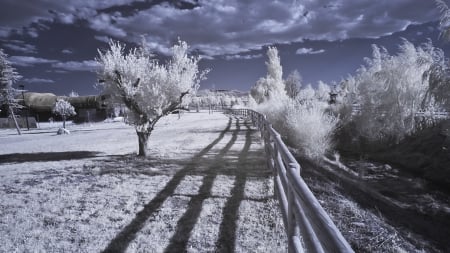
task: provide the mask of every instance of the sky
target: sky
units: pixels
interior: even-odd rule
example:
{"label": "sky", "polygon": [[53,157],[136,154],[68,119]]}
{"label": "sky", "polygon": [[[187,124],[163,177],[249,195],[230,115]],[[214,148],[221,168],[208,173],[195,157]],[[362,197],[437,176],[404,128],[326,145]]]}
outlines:
{"label": "sky", "polygon": [[202,81],[201,88],[232,89],[247,91],[261,77],[266,75],[266,50],[270,45],[278,48],[285,78],[293,70],[298,70],[303,78],[303,84],[315,84],[320,80],[330,83],[337,82],[355,72],[364,62],[364,57],[371,57],[372,43],[385,47],[394,54],[404,38],[419,46],[430,39],[434,45],[450,53],[449,45],[440,40],[438,27],[439,13],[433,0],[338,0],[334,1],[316,0],[183,0],[172,1],[154,0],[73,0],[69,1],[53,0],[0,0],[0,47],[8,54],[13,65],[23,77],[17,84],[23,84],[28,91],[50,92],[60,95],[67,95],[72,91],[84,95],[101,93],[96,87],[98,66],[95,60],[99,50],[106,50],[110,39],[126,43],[130,48],[139,45],[144,37],[148,47],[162,63],[170,53],[170,47],[179,39],[186,41],[190,47],[191,54],[201,56],[200,68],[210,70],[206,80]]}

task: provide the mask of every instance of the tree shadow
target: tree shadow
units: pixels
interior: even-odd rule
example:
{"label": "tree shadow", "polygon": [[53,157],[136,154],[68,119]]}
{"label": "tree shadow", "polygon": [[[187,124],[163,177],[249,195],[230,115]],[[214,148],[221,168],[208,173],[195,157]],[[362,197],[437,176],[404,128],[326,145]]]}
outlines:
{"label": "tree shadow", "polygon": [[0,155],[0,164],[7,163],[13,163],[34,162],[54,161],[71,160],[97,157],[101,152],[83,151],[68,151],[66,152],[51,152],[29,153],[18,153],[6,154]]}
{"label": "tree shadow", "polygon": [[230,117],[227,126],[219,135],[215,140],[198,153],[191,159],[191,163],[187,164],[184,168],[176,172],[170,181],[165,186],[150,202],[145,205],[141,211],[137,213],[134,219],[117,234],[115,238],[111,241],[103,252],[125,252],[130,242],[135,238],[137,233],[141,230],[150,216],[156,212],[167,198],[174,194],[175,190],[185,176],[190,172],[195,169],[196,165],[199,164],[199,160],[204,156],[223,139],[226,133],[231,129],[232,119]]}
{"label": "tree shadow", "polygon": [[224,157],[235,143],[237,139],[240,128],[239,120],[236,120],[236,129],[232,132],[232,137],[223,149],[220,150],[218,154],[214,157],[214,161],[208,168],[209,173],[204,176],[202,184],[197,195],[193,196],[190,200],[186,211],[177,223],[176,230],[164,252],[170,253],[171,252],[185,252],[192,231],[199,218],[202,208],[204,200],[211,197],[211,191],[215,178],[219,173],[224,161]]}
{"label": "tree shadow", "polygon": [[[128,225],[124,227],[108,245],[103,252],[124,252],[152,215],[158,212],[163,203],[170,197],[175,195],[175,190],[186,176],[198,175],[203,177],[201,185],[197,194],[191,195],[185,212],[178,221],[173,235],[170,239],[169,244],[163,252],[186,252],[188,243],[192,232],[200,217],[204,201],[213,197],[211,191],[215,180],[218,175],[234,176],[235,180],[231,193],[231,197],[227,197],[222,213],[223,217],[220,225],[218,239],[216,243],[217,250],[221,252],[234,252],[235,245],[240,203],[246,199],[244,195],[247,178],[266,178],[272,175],[270,171],[261,166],[264,162],[264,152],[258,152],[250,151],[251,144],[257,142],[254,134],[257,130],[251,129],[249,121],[244,121],[245,129],[241,129],[242,119],[230,117],[227,127],[221,131],[218,137],[210,144],[198,153],[189,161],[184,163],[182,169],[177,171],[161,191],[148,203],[143,208]],[[236,144],[239,135],[244,135],[245,141],[243,147],[240,151],[232,151],[231,147]],[[224,137],[226,133],[231,133],[231,139],[219,150],[212,150]],[[158,160],[146,160],[148,166],[150,162],[157,167]],[[234,119],[236,128],[230,131]],[[141,165],[145,167],[145,160]],[[176,163],[181,161],[171,161]],[[256,201],[266,201],[257,199]]]}

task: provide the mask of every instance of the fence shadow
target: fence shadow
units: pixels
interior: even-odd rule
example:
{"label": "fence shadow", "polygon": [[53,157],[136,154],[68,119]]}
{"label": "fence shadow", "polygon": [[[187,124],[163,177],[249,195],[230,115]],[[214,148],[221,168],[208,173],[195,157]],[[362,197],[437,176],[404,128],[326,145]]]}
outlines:
{"label": "fence shadow", "polygon": [[[234,252],[238,219],[239,206],[244,198],[245,183],[248,177],[257,178],[267,178],[272,173],[264,167],[255,165],[256,160],[261,162],[263,152],[251,152],[250,149],[256,130],[252,129],[249,122],[243,122],[238,118],[230,118],[227,126],[214,141],[198,153],[179,170],[174,174],[172,178],[158,194],[148,203],[144,207],[129,224],[122,229],[106,248],[103,252],[125,252],[128,246],[152,215],[158,212],[164,201],[174,194],[181,181],[187,176],[194,175],[204,176],[198,193],[190,197],[186,210],[178,221],[173,235],[170,239],[169,243],[163,252],[186,252],[191,233],[199,219],[204,201],[209,198],[213,198],[211,191],[214,181],[218,175],[229,175],[235,177],[235,182],[231,192],[231,197],[227,198],[224,209],[222,211],[223,218],[220,224],[218,239],[216,243],[217,250],[223,252]],[[244,147],[239,151],[230,150],[232,146],[236,144],[239,135],[245,135]],[[232,134],[230,139],[221,149],[212,149],[227,135]],[[230,129],[234,120],[235,128]],[[241,129],[243,124],[245,128]]]}
{"label": "fence shadow", "polygon": [[232,122],[232,118],[230,118],[227,126],[219,135],[215,140],[194,156],[188,164],[182,169],[176,172],[172,178],[160,192],[148,203],[144,207],[141,211],[137,213],[134,219],[117,234],[115,238],[111,241],[103,252],[125,252],[129,244],[136,236],[136,235],[143,227],[148,218],[158,210],[167,198],[174,194],[175,190],[180,183],[182,179],[195,169],[201,158],[211,151],[213,147],[217,145],[224,137],[226,133],[230,130]]}

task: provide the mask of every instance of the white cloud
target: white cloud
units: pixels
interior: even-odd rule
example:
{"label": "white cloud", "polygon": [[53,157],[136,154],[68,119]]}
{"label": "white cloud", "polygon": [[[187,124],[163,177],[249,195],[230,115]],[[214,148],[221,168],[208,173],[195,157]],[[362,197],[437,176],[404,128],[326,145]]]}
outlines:
{"label": "white cloud", "polygon": [[120,37],[125,37],[127,34],[123,29],[113,25],[113,22],[117,22],[115,21],[120,18],[120,16],[103,14],[101,14],[96,16],[90,20],[90,27],[95,30],[106,33],[107,34],[112,36],[122,38]]}
{"label": "white cloud", "polygon": [[52,64],[52,67],[55,68],[70,71],[85,71],[94,72],[98,69],[99,65],[96,61],[92,60],[86,60],[81,62],[73,61],[63,62],[59,62]]}
{"label": "white cloud", "polygon": [[37,52],[35,46],[24,42],[19,40],[8,40],[10,41],[6,41],[6,43],[3,43],[3,47],[13,50],[17,52],[20,52],[29,54],[33,54]]}
{"label": "white cloud", "polygon": [[247,60],[259,58],[262,58],[263,56],[262,54],[246,55],[241,55],[237,54],[235,55],[226,55],[225,58],[227,60],[237,60],[235,59]]}
{"label": "white cloud", "polygon": [[73,50],[69,49],[63,49],[61,52],[61,53],[66,54],[73,54]]}
{"label": "white cloud", "polygon": [[315,50],[311,48],[300,48],[296,50],[296,54],[302,55],[313,54],[320,54],[325,52],[325,50],[324,49],[316,50]]}
{"label": "white cloud", "polygon": [[49,79],[37,78],[27,78],[22,80],[27,83],[42,83],[49,84],[54,83],[54,80]]}
{"label": "white cloud", "polygon": [[13,65],[17,66],[28,67],[33,66],[37,64],[47,64],[59,62],[56,60],[46,59],[37,57],[25,56],[11,56],[9,59]]}
{"label": "white cloud", "polygon": [[95,39],[99,41],[106,42],[104,43],[109,43],[109,42],[111,38],[107,36],[94,36]]}
{"label": "white cloud", "polygon": [[[2,23],[0,27],[0,36],[6,37],[15,29],[19,31],[24,27],[27,27],[33,23],[38,23],[41,21],[54,21],[66,24],[71,24],[77,19],[84,19],[88,20],[95,16],[98,10],[108,8],[117,5],[126,5],[135,1],[133,0],[98,0],[100,1],[85,0],[63,1],[35,0],[31,3],[28,1],[4,0],[0,9],[0,15],[2,18]],[[27,32],[32,36],[38,36],[37,31]]]}
{"label": "white cloud", "polygon": [[[147,41],[153,45],[154,50],[165,54],[178,37],[188,42],[191,48],[209,56],[241,54],[267,45],[297,42],[305,39],[316,40],[340,40],[348,38],[375,38],[405,29],[407,25],[427,22],[437,20],[439,16],[433,1],[345,0],[339,0],[331,4],[326,0],[314,0],[303,1],[285,0],[271,1],[249,0],[244,1],[234,0],[198,0],[198,7],[191,9],[179,9],[167,1],[145,10],[138,10],[130,16],[117,12],[105,14],[102,9],[120,5],[130,5],[134,0],[124,0],[96,1],[88,0],[62,1],[34,0],[32,5],[23,1],[5,0],[0,11],[0,16],[5,17],[0,28],[0,36],[5,36],[5,31],[12,28],[21,29],[40,19],[72,24],[77,18],[87,21],[89,27],[99,32],[97,40],[109,36],[119,38],[128,42],[140,42],[140,34],[147,34]],[[39,30],[30,29],[26,31],[30,36],[38,36]]]}
{"label": "white cloud", "polygon": [[[155,44],[154,48],[161,52],[166,51],[178,37],[188,42],[192,48],[211,56],[243,53],[270,44],[299,42],[304,39],[317,40],[339,40],[351,37],[377,37],[401,30],[411,23],[427,22],[436,19],[436,12],[434,4],[426,1],[387,1],[357,0],[339,1],[335,4],[329,6],[329,1],[322,0],[312,1],[265,1],[263,5],[262,1],[240,1],[236,0],[222,1],[213,1],[199,0],[199,7],[189,10],[182,10],[168,4],[156,6],[132,16],[116,18],[110,25],[127,32],[127,37],[122,38],[129,41],[138,42],[141,34],[148,34],[147,41]],[[402,12],[401,8],[408,9]]]}

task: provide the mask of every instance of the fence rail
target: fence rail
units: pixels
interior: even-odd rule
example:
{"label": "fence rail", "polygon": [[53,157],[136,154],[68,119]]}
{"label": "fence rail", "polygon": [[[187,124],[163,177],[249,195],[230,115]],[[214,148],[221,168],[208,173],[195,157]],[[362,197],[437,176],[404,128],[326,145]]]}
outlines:
{"label": "fence rail", "polygon": [[275,194],[278,198],[283,219],[288,239],[288,252],[294,252],[298,253],[309,252],[315,252],[319,253],[330,252],[354,252],[351,248],[349,244],[344,238],[308,187],[300,175],[301,167],[282,140],[280,135],[267,120],[265,116],[255,111],[247,109],[231,109],[230,113],[250,118],[255,126],[259,129],[264,140],[267,157],[267,165],[273,171],[274,175]]}

